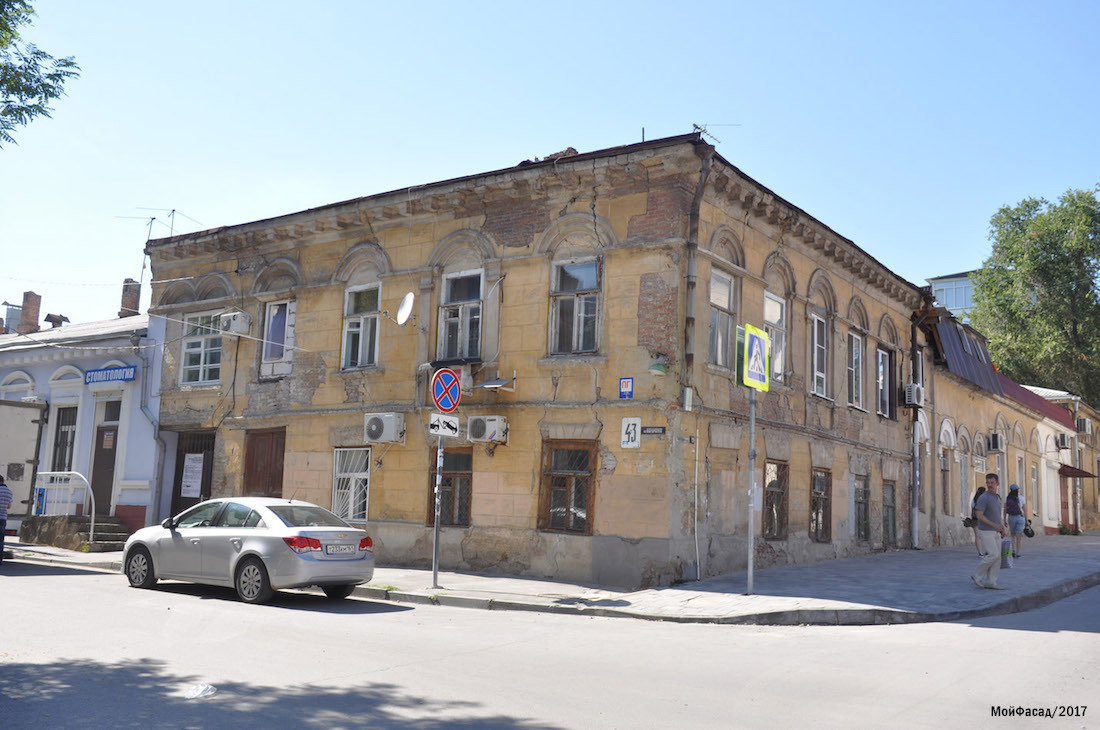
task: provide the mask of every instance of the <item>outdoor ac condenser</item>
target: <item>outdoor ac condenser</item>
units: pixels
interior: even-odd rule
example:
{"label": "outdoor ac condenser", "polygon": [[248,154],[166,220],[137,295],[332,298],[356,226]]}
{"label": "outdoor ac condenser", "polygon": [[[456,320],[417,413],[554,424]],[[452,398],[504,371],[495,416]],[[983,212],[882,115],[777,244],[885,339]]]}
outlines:
{"label": "outdoor ac condenser", "polygon": [[507,441],[508,428],[506,416],[472,416],[467,419],[467,438],[473,442],[503,442]]}
{"label": "outdoor ac condenser", "polygon": [[398,413],[376,413],[364,415],[364,441],[369,442],[403,442],[405,434],[404,414]]}

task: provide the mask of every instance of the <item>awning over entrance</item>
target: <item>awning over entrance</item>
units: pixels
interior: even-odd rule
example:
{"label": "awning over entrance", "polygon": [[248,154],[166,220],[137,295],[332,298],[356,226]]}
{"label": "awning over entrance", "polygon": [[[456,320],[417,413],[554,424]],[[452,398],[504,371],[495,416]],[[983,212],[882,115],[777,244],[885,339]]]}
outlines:
{"label": "awning over entrance", "polygon": [[1061,465],[1058,471],[1059,475],[1069,477],[1096,478],[1096,475],[1069,465]]}

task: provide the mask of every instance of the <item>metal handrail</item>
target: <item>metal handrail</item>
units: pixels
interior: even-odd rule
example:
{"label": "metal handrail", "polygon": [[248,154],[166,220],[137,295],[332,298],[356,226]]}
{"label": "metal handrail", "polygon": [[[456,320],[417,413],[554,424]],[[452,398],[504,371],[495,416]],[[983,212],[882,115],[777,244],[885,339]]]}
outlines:
{"label": "metal handrail", "polygon": [[[75,488],[71,480],[76,477],[84,486],[91,504],[89,542],[94,542],[95,517],[95,498],[90,483],[81,473],[69,471],[59,472],[38,472],[35,488],[63,488],[67,485],[48,485],[41,484],[43,477],[52,478],[66,478],[70,480],[68,484],[69,493],[68,505],[75,504],[72,499]],[[32,494],[32,503],[34,496]]]}

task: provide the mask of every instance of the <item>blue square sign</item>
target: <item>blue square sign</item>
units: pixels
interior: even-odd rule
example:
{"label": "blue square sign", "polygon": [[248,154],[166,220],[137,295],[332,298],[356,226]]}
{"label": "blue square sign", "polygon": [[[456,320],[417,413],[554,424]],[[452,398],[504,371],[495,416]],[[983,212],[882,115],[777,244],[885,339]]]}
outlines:
{"label": "blue square sign", "polygon": [[633,377],[623,377],[619,379],[619,388],[620,390],[619,395],[620,399],[633,399]]}

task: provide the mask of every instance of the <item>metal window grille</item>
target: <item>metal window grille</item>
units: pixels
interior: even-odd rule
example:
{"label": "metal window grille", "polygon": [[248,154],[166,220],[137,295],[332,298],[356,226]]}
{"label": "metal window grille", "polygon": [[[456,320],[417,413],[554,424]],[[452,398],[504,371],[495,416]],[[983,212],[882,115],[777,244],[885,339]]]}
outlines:
{"label": "metal window grille", "polygon": [[336,448],[334,454],[334,463],[332,509],[333,513],[347,520],[356,521],[366,521],[368,517],[370,464],[371,448]]}
{"label": "metal window grille", "polygon": [[557,442],[544,445],[541,504],[541,525],[543,529],[586,534],[590,533],[592,524],[593,489],[596,459],[596,445],[592,442]]}
{"label": "metal window grille", "polygon": [[831,475],[828,471],[814,469],[812,475],[810,530],[810,536],[812,540],[820,542],[827,542],[831,540]]}
{"label": "metal window grille", "polygon": [[[472,449],[444,449],[444,455],[442,477],[440,481],[440,526],[459,526],[464,527],[470,525],[470,512],[472,477]],[[429,506],[427,524],[434,527],[435,513],[435,496],[437,452],[433,452],[429,489]]]}
{"label": "metal window grille", "polygon": [[789,466],[785,463],[766,461],[764,468],[765,498],[763,521],[763,535],[765,539],[776,540],[783,540],[787,538],[788,512],[788,504]]}
{"label": "metal window grille", "polygon": [[856,538],[861,541],[869,541],[871,537],[870,520],[870,493],[867,476],[856,476],[855,481],[854,493],[855,505],[855,516]]}
{"label": "metal window grille", "polygon": [[57,417],[52,464],[52,471],[70,471],[72,467],[76,428],[77,407],[65,407],[57,409]]}
{"label": "metal window grille", "polygon": [[883,506],[882,510],[883,520],[883,541],[884,547],[894,547],[897,543],[896,493],[895,484],[888,482],[884,482],[882,487],[883,491]]}

